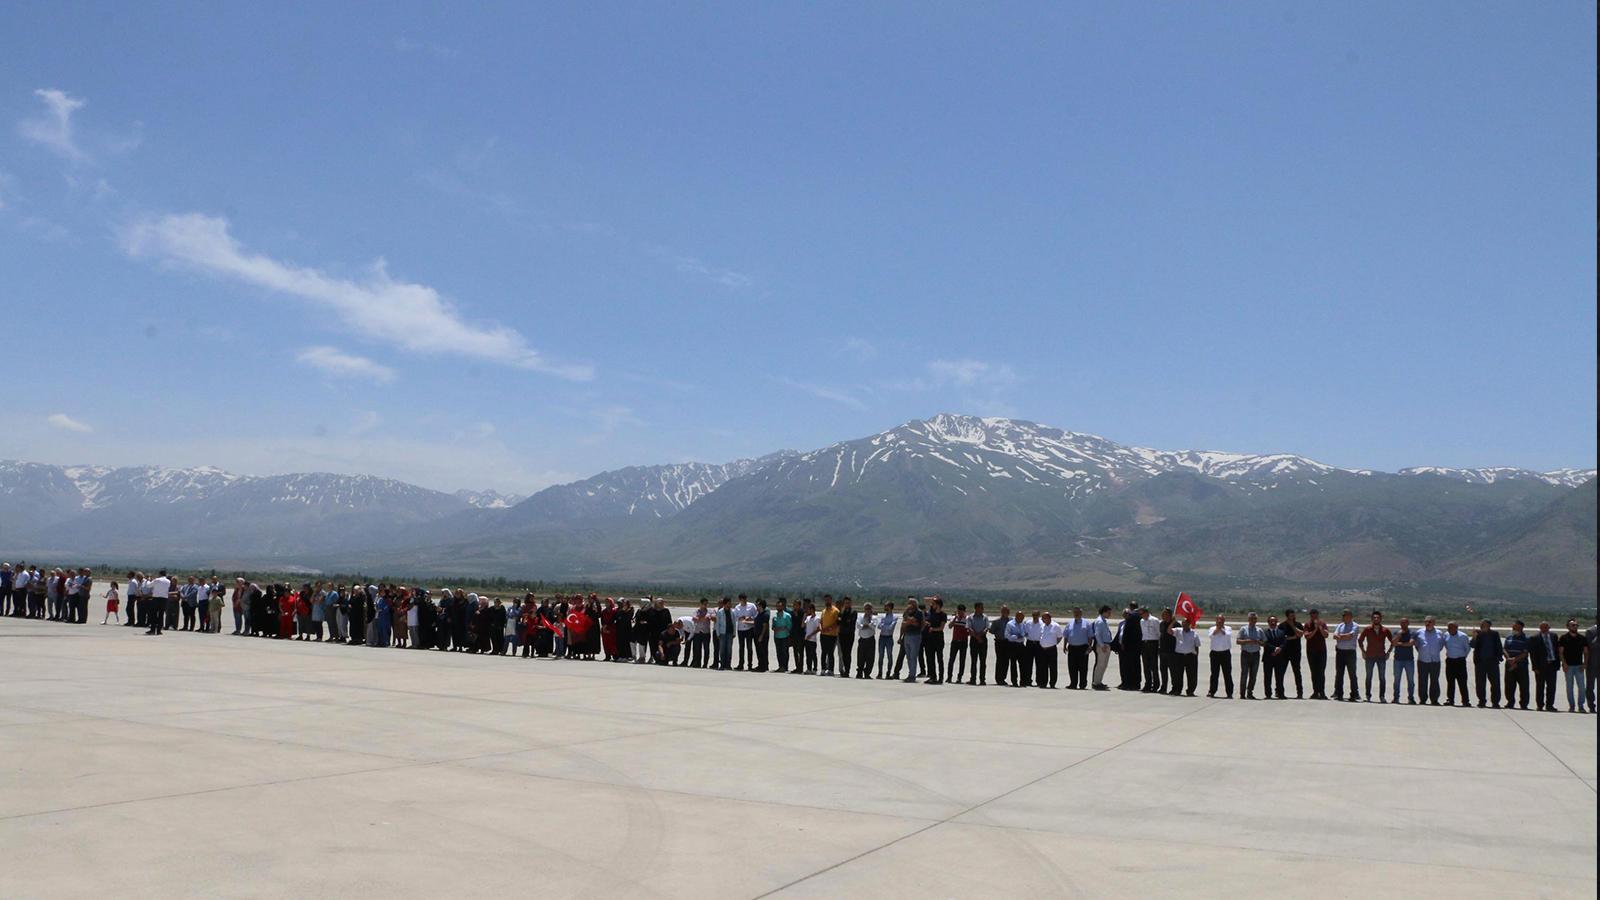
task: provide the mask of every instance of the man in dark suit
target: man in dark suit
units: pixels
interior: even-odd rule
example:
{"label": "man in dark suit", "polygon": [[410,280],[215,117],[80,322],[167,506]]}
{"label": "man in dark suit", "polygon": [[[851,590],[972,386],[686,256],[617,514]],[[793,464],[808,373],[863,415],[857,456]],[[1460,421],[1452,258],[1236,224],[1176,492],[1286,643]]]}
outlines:
{"label": "man in dark suit", "polygon": [[1534,694],[1538,710],[1556,712],[1555,703],[1556,683],[1558,679],[1560,660],[1556,644],[1556,636],[1551,633],[1548,620],[1539,624],[1539,630],[1528,644],[1528,659],[1535,682]]}
{"label": "man in dark suit", "polygon": [[993,639],[993,645],[995,662],[994,669],[994,684],[999,685],[1006,685],[1010,659],[1005,637],[1005,630],[1007,625],[1011,620],[1011,614],[1008,606],[1003,605],[997,617],[989,626],[989,632]]}
{"label": "man in dark suit", "polygon": [[853,600],[846,596],[842,598],[837,621],[838,632],[837,637],[838,673],[840,677],[850,678],[852,656],[856,643],[856,635],[858,614],[853,608]]}
{"label": "man in dark suit", "polygon": [[768,640],[770,631],[771,617],[766,601],[762,598],[756,601],[757,612],[749,631],[754,644],[756,659],[756,665],[754,671],[761,672],[769,671],[769,651]]}
{"label": "man in dark suit", "polygon": [[1473,636],[1471,643],[1479,708],[1485,707],[1487,699],[1488,705],[1499,708],[1501,700],[1501,664],[1505,657],[1503,642],[1498,632],[1494,631],[1490,620],[1483,619],[1478,630]]}

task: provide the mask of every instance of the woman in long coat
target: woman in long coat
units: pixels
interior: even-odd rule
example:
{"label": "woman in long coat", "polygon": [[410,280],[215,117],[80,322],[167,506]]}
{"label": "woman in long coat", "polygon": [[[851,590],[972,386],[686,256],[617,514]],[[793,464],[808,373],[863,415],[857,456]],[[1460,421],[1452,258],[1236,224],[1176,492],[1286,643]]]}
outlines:
{"label": "woman in long coat", "polygon": [[410,623],[408,619],[411,614],[411,602],[408,589],[402,588],[397,595],[393,612],[394,647],[405,648],[408,644],[408,639],[410,628]]}
{"label": "woman in long coat", "polygon": [[617,657],[616,624],[618,611],[612,599],[608,597],[599,617],[601,625],[600,632],[603,653],[605,661],[612,661]]}
{"label": "woman in long coat", "polygon": [[379,596],[376,606],[375,615],[375,646],[382,647],[389,647],[393,623],[394,599],[391,592],[386,591]]}

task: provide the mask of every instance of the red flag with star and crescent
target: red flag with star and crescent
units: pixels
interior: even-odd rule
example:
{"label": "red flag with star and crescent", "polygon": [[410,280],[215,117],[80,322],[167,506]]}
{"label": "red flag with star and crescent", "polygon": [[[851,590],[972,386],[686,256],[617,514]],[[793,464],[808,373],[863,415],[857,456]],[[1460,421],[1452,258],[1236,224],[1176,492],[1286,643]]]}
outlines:
{"label": "red flag with star and crescent", "polygon": [[1186,592],[1180,592],[1175,607],[1175,613],[1181,619],[1187,620],[1192,627],[1204,613]]}

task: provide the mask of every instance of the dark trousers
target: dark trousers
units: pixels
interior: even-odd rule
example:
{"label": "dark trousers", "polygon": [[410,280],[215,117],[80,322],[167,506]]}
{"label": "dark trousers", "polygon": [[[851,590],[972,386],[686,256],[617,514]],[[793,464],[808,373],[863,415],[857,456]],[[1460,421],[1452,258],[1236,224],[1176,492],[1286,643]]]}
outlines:
{"label": "dark trousers", "polygon": [[1159,681],[1156,689],[1161,692],[1166,692],[1172,689],[1174,682],[1178,680],[1179,676],[1177,669],[1180,663],[1178,656],[1173,650],[1160,650],[1159,655]]}
{"label": "dark trousers", "polygon": [[1143,669],[1143,686],[1146,691],[1163,690],[1167,679],[1167,667],[1164,662],[1159,651],[1159,644],[1152,642],[1147,642],[1141,646],[1141,658]]}
{"label": "dark trousers", "polygon": [[1219,674],[1223,679],[1227,696],[1232,697],[1234,689],[1231,651],[1212,651],[1209,653],[1210,671],[1208,693],[1213,695],[1217,692]]}
{"label": "dark trousers", "polygon": [[847,633],[841,632],[838,641],[837,651],[839,659],[838,674],[843,677],[849,677],[851,673],[852,654],[856,643],[853,633]]}
{"label": "dark trousers", "polygon": [[195,605],[191,602],[187,602],[182,605],[182,630],[193,630],[196,623],[196,610]]}
{"label": "dark trousers", "polygon": [[1039,646],[1036,651],[1037,656],[1036,681],[1038,687],[1054,689],[1057,685],[1058,671],[1058,655],[1060,651],[1058,646],[1053,645],[1048,647]]}
{"label": "dark trousers", "polygon": [[1031,687],[1033,683],[1033,672],[1036,666],[1039,647],[1038,641],[1029,641],[1014,646],[1015,660],[1014,670],[1020,677],[1020,682],[1021,687]]}
{"label": "dark trousers", "polygon": [[755,665],[755,646],[753,630],[737,632],[738,654],[738,668],[745,668]]}
{"label": "dark trousers", "polygon": [[764,634],[755,634],[752,638],[756,655],[756,660],[757,670],[766,671],[769,666],[769,650],[767,636]]}
{"label": "dark trousers", "polygon": [[1505,706],[1510,708],[1518,703],[1518,696],[1520,692],[1520,708],[1527,709],[1530,701],[1528,665],[1525,660],[1519,665],[1514,666],[1507,665],[1505,672]]}
{"label": "dark trousers", "polygon": [[1240,668],[1240,695],[1247,697],[1253,697],[1257,682],[1261,658],[1261,652],[1242,652]]}
{"label": "dark trousers", "polygon": [[1418,692],[1419,702],[1437,705],[1440,694],[1440,678],[1441,662],[1425,662],[1419,661],[1418,666],[1420,683]]}
{"label": "dark trousers", "polygon": [[1486,701],[1497,707],[1501,704],[1501,688],[1500,673],[1498,663],[1490,663],[1475,665],[1475,680],[1479,706],[1483,705]]}
{"label": "dark trousers", "polygon": [[1347,676],[1350,684],[1349,698],[1353,701],[1359,700],[1359,692],[1357,686],[1356,659],[1357,653],[1354,649],[1346,650],[1335,650],[1335,680],[1334,697],[1344,697],[1343,685]]}
{"label": "dark trousers", "polygon": [[923,652],[925,672],[929,679],[935,683],[943,683],[946,679],[945,640],[942,632],[933,632],[924,637],[923,646]]}
{"label": "dark trousers", "polygon": [[165,600],[160,598],[144,598],[141,603],[145,610],[144,616],[150,633],[161,634],[163,630]]}
{"label": "dark trousers", "polygon": [[787,671],[789,660],[790,640],[786,637],[775,641],[777,661],[777,671],[782,672]]}
{"label": "dark trousers", "polygon": [[821,669],[824,674],[831,674],[834,668],[835,654],[838,642],[837,636],[821,635]]}
{"label": "dark trousers", "polygon": [[1466,657],[1445,660],[1445,675],[1447,691],[1447,702],[1454,704],[1458,685],[1460,690],[1463,705],[1470,705]]}
{"label": "dark trousers", "polygon": [[690,666],[698,668],[706,665],[711,636],[706,633],[695,633],[690,640]]}
{"label": "dark trousers", "polygon": [[986,684],[986,672],[988,644],[986,638],[980,637],[974,637],[969,642],[969,651],[971,656],[972,670],[968,683]]}
{"label": "dark trousers", "polygon": [[1007,685],[1007,677],[1010,669],[1009,652],[1010,643],[1003,638],[998,638],[994,645],[995,655],[994,680],[997,685]]}
{"label": "dark trousers", "polygon": [[1088,644],[1082,645],[1069,645],[1067,653],[1067,666],[1069,682],[1069,688],[1082,689],[1088,686],[1089,658],[1090,654]]}
{"label": "dark trousers", "polygon": [[947,674],[951,680],[959,682],[964,678],[966,671],[968,640],[964,639],[953,639],[950,645],[947,666]]}
{"label": "dark trousers", "polygon": [[869,678],[872,673],[876,640],[872,632],[867,632],[865,637],[860,638],[856,643],[856,678]]}
{"label": "dark trousers", "polygon": [[[1174,653],[1171,669],[1171,686],[1170,693],[1175,696],[1186,692],[1192,695],[1198,685],[1198,653]],[[1187,680],[1187,688],[1184,687]]]}
{"label": "dark trousers", "polygon": [[805,653],[805,671],[812,674],[818,670],[818,646],[817,641],[803,641]]}
{"label": "dark trousers", "polygon": [[1559,674],[1559,662],[1553,661],[1545,664],[1538,665],[1534,668],[1535,690],[1535,698],[1538,709],[1555,709],[1556,686]]}
{"label": "dark trousers", "polygon": [[1326,697],[1326,669],[1327,655],[1326,651],[1307,650],[1306,655],[1306,660],[1309,671],[1313,697]]}
{"label": "dark trousers", "polygon": [[1301,672],[1301,658],[1298,652],[1293,654],[1285,654],[1279,658],[1277,679],[1278,696],[1283,696],[1285,692],[1286,680],[1286,675],[1292,672],[1297,700],[1304,696]]}

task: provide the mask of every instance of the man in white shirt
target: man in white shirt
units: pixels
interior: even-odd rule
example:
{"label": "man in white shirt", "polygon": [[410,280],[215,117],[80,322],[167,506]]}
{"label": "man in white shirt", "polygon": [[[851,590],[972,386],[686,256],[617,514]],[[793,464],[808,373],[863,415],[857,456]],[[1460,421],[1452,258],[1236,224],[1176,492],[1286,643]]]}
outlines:
{"label": "man in white shirt", "polygon": [[195,610],[199,623],[199,629],[202,633],[211,631],[210,608],[211,585],[206,579],[201,578],[196,586],[195,593]]}
{"label": "man in white shirt", "polygon": [[1143,688],[1145,692],[1156,692],[1160,690],[1163,679],[1160,643],[1163,620],[1152,616],[1150,606],[1143,606],[1141,610],[1140,624],[1141,640],[1140,652],[1143,669]]}
{"label": "man in white shirt", "polygon": [[1353,612],[1347,608],[1342,611],[1341,622],[1334,628],[1333,635],[1335,642],[1335,699],[1341,701],[1346,699],[1343,688],[1345,678],[1347,671],[1350,685],[1349,702],[1358,702],[1360,698],[1357,686],[1356,665],[1360,628],[1353,620]]}
{"label": "man in white shirt", "polygon": [[1173,627],[1172,632],[1175,641],[1172,676],[1171,695],[1176,696],[1180,694],[1193,697],[1197,688],[1198,674],[1198,654],[1201,636],[1194,630],[1192,621],[1184,618],[1180,627]]}
{"label": "man in white shirt", "polygon": [[1041,612],[1034,609],[1029,620],[1023,623],[1024,643],[1022,650],[1022,685],[1028,687],[1033,685],[1036,673],[1039,669],[1040,639],[1042,628]]}
{"label": "man in white shirt", "polygon": [[146,580],[142,586],[142,590],[147,608],[146,617],[147,635],[158,635],[162,634],[166,602],[172,587],[172,582],[163,568],[155,578]]}
{"label": "man in white shirt", "polygon": [[26,599],[31,575],[23,563],[19,563],[15,569],[11,590],[9,614],[14,617],[24,617],[26,613]]}
{"label": "man in white shirt", "polygon": [[1217,614],[1213,628],[1209,632],[1210,644],[1209,656],[1210,670],[1208,697],[1216,697],[1219,673],[1223,678],[1227,698],[1232,699],[1234,691],[1231,654],[1233,637],[1233,630],[1226,625],[1224,616]]}
{"label": "man in white shirt", "polygon": [[736,629],[738,648],[738,670],[753,668],[756,666],[754,621],[759,611],[756,605],[748,600],[746,594],[740,594],[733,611],[736,621]]}
{"label": "man in white shirt", "polygon": [[1055,689],[1058,672],[1058,649],[1064,633],[1063,627],[1059,624],[1053,623],[1051,612],[1043,612],[1038,634],[1038,665],[1036,675],[1037,686],[1044,689]]}

